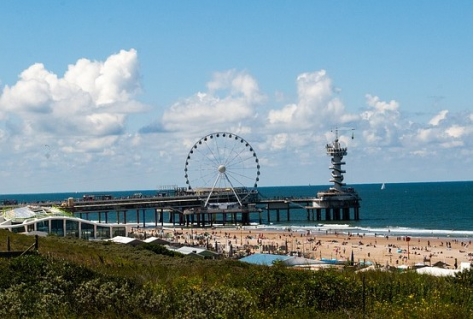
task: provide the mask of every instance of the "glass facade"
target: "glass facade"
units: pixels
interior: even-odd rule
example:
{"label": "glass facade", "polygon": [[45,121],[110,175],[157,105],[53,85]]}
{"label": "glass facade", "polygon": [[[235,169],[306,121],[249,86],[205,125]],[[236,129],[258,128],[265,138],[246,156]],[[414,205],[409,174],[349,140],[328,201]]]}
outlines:
{"label": "glass facade", "polygon": [[52,219],[51,222],[51,234],[53,234],[59,236],[64,236],[64,220],[60,219]]}
{"label": "glass facade", "polygon": [[41,220],[36,223],[37,231],[46,232],[48,233],[49,231],[49,221],[47,220]]}
{"label": "glass facade", "polygon": [[120,236],[126,236],[126,228],[124,227],[112,227],[113,237]]}
{"label": "glass facade", "polygon": [[97,238],[111,238],[110,233],[110,227],[98,226],[97,227]]}
{"label": "glass facade", "polygon": [[79,237],[79,222],[77,221],[70,220],[66,220],[66,236],[73,237]]}
{"label": "glass facade", "polygon": [[85,222],[81,223],[81,238],[88,240],[89,239],[94,238],[94,224],[84,223]]}

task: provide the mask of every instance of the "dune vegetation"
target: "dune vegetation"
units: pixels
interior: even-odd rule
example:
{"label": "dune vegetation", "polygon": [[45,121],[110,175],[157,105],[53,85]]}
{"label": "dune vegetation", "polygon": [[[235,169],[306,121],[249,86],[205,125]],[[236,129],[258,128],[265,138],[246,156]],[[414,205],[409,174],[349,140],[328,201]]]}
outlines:
{"label": "dune vegetation", "polygon": [[[356,272],[352,268],[315,271],[291,269],[277,263],[270,267],[252,265],[233,260],[205,260],[188,257],[167,251],[164,247],[150,244],[135,247],[107,242],[92,242],[78,239],[49,236],[40,238],[38,252],[16,257],[0,257],[0,318],[398,318],[473,318],[473,283],[472,270],[460,273],[455,277],[436,277],[408,272],[384,272],[380,271]],[[6,251],[9,238],[11,250],[24,251],[34,243],[34,237],[0,231],[0,251]]]}

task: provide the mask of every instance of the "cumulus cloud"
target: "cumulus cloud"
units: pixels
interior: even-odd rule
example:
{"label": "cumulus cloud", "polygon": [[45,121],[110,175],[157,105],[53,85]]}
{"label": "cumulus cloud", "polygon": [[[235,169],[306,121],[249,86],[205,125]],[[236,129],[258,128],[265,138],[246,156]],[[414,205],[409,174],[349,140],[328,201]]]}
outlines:
{"label": "cumulus cloud", "polygon": [[[356,140],[351,140],[347,134],[341,133],[340,141],[349,146],[352,152],[358,154],[364,170],[377,165],[388,165],[409,160],[409,167],[417,158],[429,159],[463,159],[472,165],[472,112],[455,113],[444,110],[434,115],[425,123],[418,123],[408,117],[402,106],[397,100],[386,100],[374,94],[365,94],[366,105],[354,112],[345,105],[329,74],[323,70],[296,75],[295,90],[297,98],[293,101],[285,99],[284,106],[280,94],[270,97],[260,90],[258,82],[248,71],[229,70],[215,73],[202,91],[189,96],[177,97],[175,102],[166,107],[161,115],[147,120],[137,132],[128,132],[127,123],[132,114],[145,112],[149,110],[135,98],[141,90],[138,54],[133,49],[118,52],[101,61],[93,61],[83,58],[70,65],[63,76],[55,74],[40,63],[33,64],[20,74],[17,82],[3,87],[0,97],[0,146],[5,154],[11,154],[11,160],[5,161],[0,176],[8,178],[18,171],[26,171],[25,176],[35,176],[34,170],[39,167],[45,170],[61,160],[63,167],[76,170],[81,167],[86,171],[95,164],[97,169],[91,175],[101,175],[104,167],[108,170],[130,170],[130,178],[170,175],[174,183],[181,183],[177,176],[182,172],[181,162],[189,150],[200,137],[216,131],[229,131],[243,137],[251,143],[258,155],[264,174],[277,176],[271,183],[277,184],[281,173],[305,180],[309,167],[320,161],[324,170],[328,167],[324,147],[334,136],[335,127],[356,128]],[[289,171],[301,167],[304,177]],[[44,145],[48,145],[48,152],[43,151]]]}
{"label": "cumulus cloud", "polygon": [[108,57],[105,61],[91,61],[87,59],[80,59],[74,64],[69,65],[63,77],[57,75],[50,71],[41,63],[34,64],[21,73],[17,82],[11,86],[5,86],[0,97],[0,119],[8,123],[14,121],[17,131],[9,131],[5,125],[6,134],[21,134],[30,139],[45,135],[52,136],[57,134],[70,137],[79,136],[101,137],[124,133],[127,114],[143,111],[144,107],[132,98],[140,91],[138,56],[136,50],[121,51]]}
{"label": "cumulus cloud", "polygon": [[296,82],[298,95],[298,99],[295,103],[289,104],[280,109],[271,110],[268,115],[268,125],[277,129],[287,129],[296,127],[306,129],[319,129],[346,123],[356,119],[356,116],[346,112],[343,104],[337,95],[337,91],[334,87],[330,78],[327,74],[325,70],[309,73],[304,73],[298,76]]}
{"label": "cumulus cloud", "polygon": [[371,146],[398,146],[399,133],[405,124],[401,118],[398,102],[392,100],[388,102],[382,101],[379,97],[367,94],[366,99],[367,108],[360,114],[361,122],[362,134],[366,143]]}
{"label": "cumulus cloud", "polygon": [[192,96],[181,100],[177,102],[164,112],[161,127],[169,131],[192,131],[204,127],[211,131],[220,130],[227,130],[236,123],[249,122],[253,121],[257,116],[257,107],[265,98],[260,92],[257,83],[254,78],[245,72],[237,72],[233,70],[228,72],[215,73],[213,79],[207,84],[208,90],[205,92],[199,92]]}
{"label": "cumulus cloud", "polygon": [[467,116],[459,114],[455,114],[451,115],[446,109],[433,116],[427,123],[415,123],[411,119],[403,117],[400,111],[400,106],[398,102],[394,100],[388,101],[382,101],[379,97],[367,94],[366,97],[367,107],[360,115],[361,120],[358,124],[362,131],[363,143],[360,145],[366,148],[376,147],[382,149],[388,150],[392,149],[398,152],[401,157],[404,154],[411,154],[415,156],[435,156],[442,149],[450,148],[457,149],[468,145],[472,145],[472,113]]}
{"label": "cumulus cloud", "polygon": [[327,142],[323,132],[329,131],[336,127],[340,127],[357,120],[360,116],[348,112],[338,95],[339,90],[335,88],[330,77],[324,69],[316,72],[308,72],[298,75],[296,79],[297,101],[288,104],[279,109],[273,109],[269,111],[266,117],[265,129],[268,135],[265,142],[263,144],[266,149],[276,151],[283,149],[291,150],[301,158],[307,156],[308,152],[302,151],[303,149],[314,146],[317,141],[323,145]]}

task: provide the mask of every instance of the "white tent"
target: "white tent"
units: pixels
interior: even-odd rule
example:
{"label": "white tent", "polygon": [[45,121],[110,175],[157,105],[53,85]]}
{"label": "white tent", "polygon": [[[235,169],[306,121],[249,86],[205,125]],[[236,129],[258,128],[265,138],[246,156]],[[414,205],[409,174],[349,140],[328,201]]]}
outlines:
{"label": "white tent", "polygon": [[424,268],[420,268],[416,269],[416,272],[420,274],[427,274],[435,276],[453,276],[458,272],[460,272],[460,270],[448,269],[436,267],[422,267]]}

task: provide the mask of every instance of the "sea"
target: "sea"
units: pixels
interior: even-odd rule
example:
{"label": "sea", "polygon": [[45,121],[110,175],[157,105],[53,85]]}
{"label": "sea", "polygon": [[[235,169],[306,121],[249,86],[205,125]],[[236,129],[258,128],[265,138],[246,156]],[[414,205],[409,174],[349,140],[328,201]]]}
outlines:
{"label": "sea", "polygon": [[[280,222],[276,223],[276,212],[270,211],[270,222],[265,212],[261,214],[263,224],[259,224],[258,214],[251,214],[251,227],[263,229],[280,229],[300,231],[321,232],[332,232],[375,235],[376,236],[403,236],[473,238],[473,181],[454,181],[452,182],[394,183],[376,184],[363,184],[351,185],[358,193],[361,198],[360,221],[307,221],[306,209],[291,209],[291,222],[286,221],[286,213],[283,213]],[[143,196],[153,196],[157,194],[158,190],[132,190],[124,191],[90,192],[28,194],[18,194],[0,195],[0,200],[16,200],[20,203],[29,203],[62,201],[72,197],[78,199],[87,194],[104,195],[110,195],[116,198],[122,198],[139,193]],[[258,192],[263,199],[282,198],[294,199],[299,198],[314,197],[318,191],[328,190],[329,185],[307,185],[305,186],[287,186],[259,187]],[[145,226],[154,227],[154,210],[146,210],[145,215]],[[127,222],[131,223],[136,222],[136,211],[127,215]],[[114,214],[110,214],[109,222],[113,223]],[[90,214],[92,220],[99,217]],[[165,222],[165,226],[174,226]]]}

